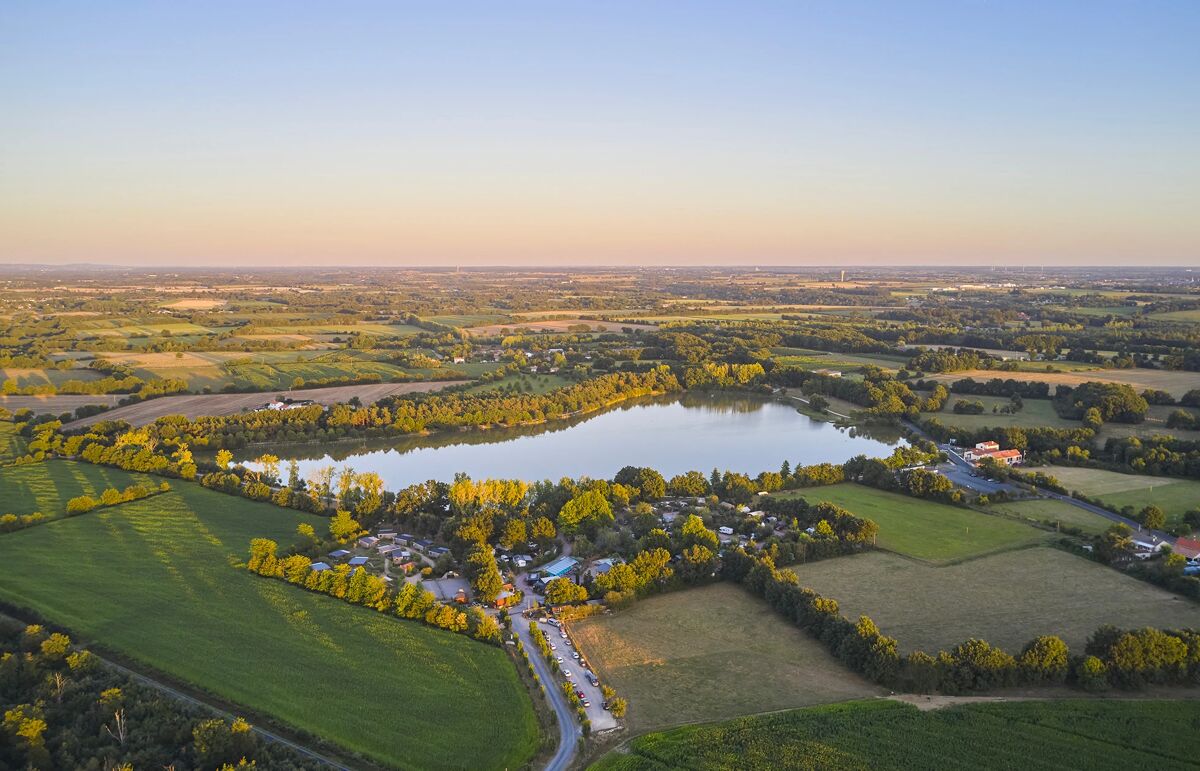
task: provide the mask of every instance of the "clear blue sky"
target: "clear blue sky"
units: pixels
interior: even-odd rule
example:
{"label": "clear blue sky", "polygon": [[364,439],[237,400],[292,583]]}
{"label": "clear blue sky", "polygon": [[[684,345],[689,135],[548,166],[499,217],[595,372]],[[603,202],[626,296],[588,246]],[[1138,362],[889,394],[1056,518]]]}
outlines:
{"label": "clear blue sky", "polygon": [[1199,264],[1200,249],[1200,2],[678,2],[156,2],[10,2],[0,5],[0,261],[249,264],[949,263]]}

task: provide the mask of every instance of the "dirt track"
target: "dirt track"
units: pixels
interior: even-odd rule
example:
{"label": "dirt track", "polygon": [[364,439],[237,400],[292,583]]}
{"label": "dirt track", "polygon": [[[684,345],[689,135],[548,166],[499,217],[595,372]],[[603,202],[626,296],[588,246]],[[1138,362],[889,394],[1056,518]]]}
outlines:
{"label": "dirt track", "polygon": [[[148,425],[161,416],[182,414],[190,418],[208,415],[228,415],[259,407],[279,396],[301,399],[310,399],[326,405],[347,401],[356,396],[364,403],[372,403],[388,395],[439,390],[465,381],[454,381],[369,384],[310,389],[269,391],[248,393],[167,396],[113,409],[88,418],[73,421],[64,425],[67,430],[84,428],[102,420],[124,420],[135,426]],[[78,399],[86,397],[44,397],[48,400],[65,398]],[[62,412],[68,410],[65,406],[60,409],[50,408],[42,410]]]}

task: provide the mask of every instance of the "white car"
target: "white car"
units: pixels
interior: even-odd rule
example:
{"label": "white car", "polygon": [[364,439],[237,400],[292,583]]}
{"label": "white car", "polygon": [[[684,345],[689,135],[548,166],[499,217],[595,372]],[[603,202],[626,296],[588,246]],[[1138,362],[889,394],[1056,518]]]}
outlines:
{"label": "white car", "polygon": [[563,676],[568,678],[572,676],[572,674],[570,670],[564,669],[562,671]]}
{"label": "white car", "polygon": [[579,660],[581,655],[577,652],[573,652],[572,655],[575,660]]}
{"label": "white car", "polygon": [[556,644],[550,641],[549,646],[551,650],[556,650]]}
{"label": "white car", "polygon": [[561,664],[565,661],[564,660],[562,656],[556,656],[555,659],[557,663]]}
{"label": "white car", "polygon": [[560,637],[564,639],[568,639],[568,634],[564,631],[560,633]]}

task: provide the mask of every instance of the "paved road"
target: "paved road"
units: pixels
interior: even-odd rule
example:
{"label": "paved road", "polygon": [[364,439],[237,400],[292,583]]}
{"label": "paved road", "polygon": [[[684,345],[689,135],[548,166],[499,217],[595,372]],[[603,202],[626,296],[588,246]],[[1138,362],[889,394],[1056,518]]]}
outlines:
{"label": "paved road", "polygon": [[529,657],[540,680],[545,686],[545,691],[556,715],[559,732],[559,745],[555,754],[545,767],[546,771],[565,771],[573,763],[577,751],[578,739],[582,732],[577,722],[574,711],[557,685],[557,681],[533,639],[529,629],[529,621],[524,616],[513,614],[513,627]]}
{"label": "paved road", "polygon": [[603,693],[600,686],[592,686],[586,676],[592,671],[572,655],[576,650],[573,639],[562,630],[548,623],[541,623],[540,627],[555,648],[553,652],[564,659],[560,667],[572,673],[570,679],[574,684],[575,689],[583,691],[590,705],[585,708],[593,733],[617,728],[617,720],[611,713],[603,708]]}
{"label": "paved road", "polygon": [[[1137,535],[1137,539],[1156,543],[1163,542],[1173,545],[1177,539],[1173,536],[1163,531],[1144,529],[1140,523],[1113,512],[1067,495],[1040,488],[1034,488],[1034,494],[1040,497],[1060,501],[1114,522],[1128,525]],[[1001,483],[972,476],[969,472],[972,467],[958,454],[957,449],[949,445],[939,444],[939,448],[949,456],[950,463],[938,468],[953,482],[976,491],[990,494],[999,490],[1020,494],[1027,493],[1026,489],[1007,483]],[[906,425],[921,437],[933,441],[931,437],[919,427],[906,421]]]}

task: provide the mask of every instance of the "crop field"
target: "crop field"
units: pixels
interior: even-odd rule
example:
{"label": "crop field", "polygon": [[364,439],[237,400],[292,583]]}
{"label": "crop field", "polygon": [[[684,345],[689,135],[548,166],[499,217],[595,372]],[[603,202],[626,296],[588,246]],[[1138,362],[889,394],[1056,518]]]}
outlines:
{"label": "crop field", "polygon": [[593,617],[571,624],[572,635],[600,678],[629,701],[628,721],[634,731],[879,694],[880,690],[842,667],[820,644],[778,616],[765,603],[739,587],[722,583],[645,599],[630,608],[610,615]]}
{"label": "crop field", "polygon": [[153,323],[121,326],[108,326],[103,322],[97,321],[94,326],[89,326],[75,331],[78,338],[98,337],[153,337],[164,336],[195,335],[207,335],[215,333],[216,329],[201,326],[187,322],[173,320]]}
{"label": "crop field", "polygon": [[[298,399],[310,399],[328,406],[357,397],[364,403],[370,403],[392,394],[434,391],[467,381],[438,381],[434,382],[386,383],[306,389],[222,394],[167,396],[115,408],[104,413],[65,424],[64,428],[69,430],[90,425],[101,420],[124,420],[135,426],[148,425],[163,416],[181,414],[191,418],[204,415],[215,416],[234,414],[245,410],[256,409],[280,395]],[[65,397],[49,397],[57,400]]]}
{"label": "crop field", "polygon": [[895,700],[877,700],[844,703],[744,718],[720,723],[679,728],[634,739],[628,747],[609,753],[591,768],[600,771],[666,771],[670,769],[738,769],[814,768],[831,769],[960,769],[997,768],[1048,769],[1075,768],[1124,770],[1135,768],[1194,768],[1193,728],[1200,720],[1200,701],[1063,700],[965,704],[927,712]]}
{"label": "crop field", "polygon": [[355,332],[378,337],[405,337],[420,333],[420,328],[404,324],[366,323],[350,322],[343,324],[310,324],[300,323],[294,326],[254,326],[254,334],[287,335],[333,335],[344,336]]}
{"label": "crop field", "polygon": [[1056,466],[1037,469],[1057,478],[1068,490],[1078,490],[1091,497],[1097,498],[1119,511],[1127,505],[1137,511],[1148,505],[1156,505],[1166,513],[1168,522],[1179,522],[1186,511],[1200,507],[1200,482],[1174,478],[1127,474],[1103,470]]}
{"label": "crop field", "polygon": [[945,567],[925,565],[891,554],[876,552],[791,567],[799,576],[800,584],[838,601],[844,616],[854,619],[863,614],[870,616],[884,633],[896,638],[903,653],[919,648],[932,654],[972,637],[982,638],[1015,654],[1030,640],[1039,635],[1057,634],[1075,651],[1081,651],[1088,636],[1100,626],[1111,623],[1130,628],[1149,626],[1172,628],[1200,626],[1200,607],[1160,588],[1060,550],[1046,547],[1011,551]]}
{"label": "crop field", "polygon": [[82,495],[98,496],[104,489],[111,487],[122,489],[130,485],[142,483],[157,487],[162,480],[145,474],[137,474],[87,463],[54,460],[42,463],[17,465],[0,469],[0,487],[4,492],[0,505],[0,513],[28,514],[39,511],[49,517],[64,513],[68,499]]}
{"label": "crop field", "polygon": [[655,327],[641,323],[623,323],[603,320],[574,318],[574,319],[540,320],[525,320],[509,323],[496,323],[465,328],[467,332],[476,336],[492,336],[504,334],[515,334],[517,330],[522,329],[534,332],[551,332],[562,333],[570,331],[570,327],[586,325],[594,332],[621,332],[623,328],[647,330]]}
{"label": "crop field", "polygon": [[877,546],[919,560],[936,563],[958,561],[993,552],[1022,547],[1042,542],[1048,537],[1045,533],[1019,522],[933,501],[927,501],[851,483],[776,493],[780,497],[802,497],[814,504],[820,501],[829,501],[845,508],[859,516],[871,519],[879,525]]}
{"label": "crop field", "polygon": [[29,396],[13,395],[0,395],[0,407],[15,412],[26,408],[37,414],[51,414],[56,415],[73,412],[76,408],[86,405],[115,405],[125,395],[115,394],[81,395],[33,395]]}
{"label": "crop field", "polygon": [[[1080,372],[1038,372],[1034,371],[1015,373],[990,370],[973,370],[932,375],[928,378],[947,383],[967,377],[977,380],[989,380],[996,377],[1018,379],[1030,382],[1046,382],[1052,385],[1064,384],[1074,387],[1084,382],[1095,381],[1121,383],[1130,385],[1139,391],[1146,389],[1164,390],[1179,398],[1189,390],[1200,387],[1200,372],[1136,369],[1094,369]],[[1066,362],[1055,362],[1054,366]]]}
{"label": "crop field", "polygon": [[454,758],[470,758],[480,768],[518,767],[536,750],[537,728],[528,697],[505,653],[464,637],[394,618],[247,573],[238,567],[253,536],[265,536],[289,543],[300,521],[324,529],[324,519],[217,493],[187,482],[174,482],[173,492],[0,536],[0,560],[5,566],[0,599],[35,611],[81,636],[87,644],[113,650],[258,713],[262,713],[398,768],[450,768]]}
{"label": "crop field", "polygon": [[455,314],[453,315],[439,315],[427,317],[424,320],[453,327],[471,327],[484,326],[502,322],[506,316],[499,314]]}
{"label": "crop field", "polygon": [[1187,323],[1193,323],[1200,322],[1200,310],[1182,310],[1151,314],[1150,319],[1172,321]]}
{"label": "crop field", "polygon": [[1108,519],[1073,505],[1055,499],[1034,499],[992,505],[988,507],[990,511],[1020,518],[1030,519],[1039,522],[1056,522],[1064,526],[1074,527],[1091,534],[1102,534],[1113,522]]}

